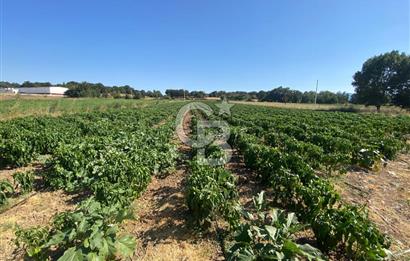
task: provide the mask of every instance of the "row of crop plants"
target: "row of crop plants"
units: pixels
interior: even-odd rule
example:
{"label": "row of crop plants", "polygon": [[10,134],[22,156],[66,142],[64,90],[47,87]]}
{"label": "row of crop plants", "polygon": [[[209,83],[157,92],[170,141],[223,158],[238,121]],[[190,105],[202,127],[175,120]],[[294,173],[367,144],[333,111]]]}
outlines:
{"label": "row of crop plants", "polygon": [[317,171],[328,173],[336,171],[342,172],[352,165],[368,168],[374,168],[383,161],[394,158],[400,152],[409,148],[406,141],[410,132],[410,116],[389,117],[377,115],[360,115],[349,113],[318,112],[297,110],[281,110],[261,107],[237,106],[232,117],[225,117],[233,126],[230,144],[239,149],[244,156],[246,166],[254,170],[259,177],[262,184],[273,190],[273,196],[276,203],[286,209],[295,212],[299,219],[311,227],[315,235],[318,246],[324,253],[342,247],[348,257],[358,260],[380,260],[389,256],[389,241],[368,218],[365,209],[344,203],[329,181],[318,175]]}
{"label": "row of crop plants", "polygon": [[[225,153],[220,147],[211,144],[205,147],[204,159],[193,151],[194,156],[188,164],[189,172],[186,191],[186,201],[196,226],[203,230],[208,230],[212,227],[219,230],[222,225],[226,231],[223,235],[222,246],[227,260],[296,260],[300,259],[317,260],[324,260],[324,255],[317,249],[307,244],[302,245],[295,242],[294,234],[302,229],[294,213],[289,213],[267,205],[263,191],[254,198],[254,211],[248,212],[240,205],[235,176],[222,165],[215,166],[209,165],[207,159],[211,158],[222,163],[226,163]],[[192,129],[196,128],[196,118],[194,117]],[[195,131],[191,135],[196,135]]]}
{"label": "row of crop plants", "polygon": [[131,132],[136,131],[143,125],[147,125],[151,126],[173,115],[181,105],[181,103],[175,102],[176,103],[155,104],[145,107],[141,110],[115,110],[104,112],[81,113],[59,117],[27,117],[1,122],[0,127],[0,167],[11,166],[24,166],[36,160],[39,155],[51,155],[59,144],[68,144],[74,140],[81,139],[88,136],[102,136],[109,135],[114,132]]}
{"label": "row of crop plants", "polygon": [[[131,203],[142,193],[155,173],[167,171],[173,168],[178,154],[172,141],[174,134],[173,124],[171,117],[181,105],[176,104],[160,107],[121,111],[98,112],[51,118],[28,118],[16,120],[1,128],[2,141],[0,157],[8,160],[7,165],[24,165],[34,160],[38,155],[49,154],[41,177],[48,189],[62,189],[68,192],[78,193],[88,195],[74,210],[57,214],[47,227],[18,228],[16,232],[16,245],[25,251],[29,258],[39,260],[51,259],[66,260],[105,260],[133,256],[136,241],[130,236],[118,234],[118,227],[121,222],[132,215]],[[31,149],[25,154],[26,150],[17,148],[24,157],[12,157],[13,153],[6,149],[14,140]],[[12,135],[11,130],[21,131],[25,134]],[[44,139],[35,141],[36,134]],[[53,130],[60,131],[53,134]],[[47,134],[44,138],[41,134]]]}
{"label": "row of crop plants", "polygon": [[[368,218],[365,208],[344,203],[331,184],[321,173],[343,172],[351,166],[356,165],[368,169],[378,167],[380,163],[395,158],[398,153],[408,149],[407,141],[410,133],[410,117],[404,116],[390,117],[378,115],[360,115],[348,113],[279,110],[253,106],[237,106],[234,115],[223,117],[234,126],[229,144],[239,149],[243,155],[247,167],[253,169],[267,189],[272,190],[274,205],[283,207],[286,211],[271,208],[265,203],[263,193],[254,199],[254,213],[245,212],[238,202],[235,177],[222,167],[210,167],[196,157],[192,159],[187,191],[187,204],[199,226],[207,228],[212,224],[222,219],[228,223],[230,228],[226,238],[229,242],[225,251],[228,260],[285,260],[299,258],[313,260],[319,260],[325,257],[320,251],[308,245],[301,246],[292,241],[292,233],[297,230],[295,224],[295,215],[304,224],[313,230],[318,248],[324,253],[343,249],[347,258],[358,260],[382,260],[391,256],[389,239],[379,231]],[[207,147],[205,155],[220,158],[223,153],[211,145]]]}
{"label": "row of crop plants", "polygon": [[326,252],[337,249],[341,245],[350,257],[359,260],[379,260],[385,258],[388,253],[389,241],[375,226],[368,218],[366,212],[361,208],[343,203],[330,182],[318,176],[310,165],[299,155],[283,152],[279,149],[262,144],[252,135],[235,133],[232,142],[243,154],[247,166],[255,171],[260,177],[262,183],[273,190],[273,196],[276,203],[291,211],[295,212],[301,221],[310,225],[315,235],[319,248]]}
{"label": "row of crop plants", "polygon": [[394,159],[398,152],[406,148],[406,140],[410,138],[410,116],[399,116],[391,117],[380,115],[366,115],[350,113],[271,109],[271,108],[244,106],[235,106],[234,116],[228,120],[233,126],[243,127],[244,131],[257,137],[267,145],[281,148],[284,152],[297,154],[303,157],[316,169],[323,170],[329,173],[336,171],[344,171],[353,164],[366,168],[376,167],[382,161]]}

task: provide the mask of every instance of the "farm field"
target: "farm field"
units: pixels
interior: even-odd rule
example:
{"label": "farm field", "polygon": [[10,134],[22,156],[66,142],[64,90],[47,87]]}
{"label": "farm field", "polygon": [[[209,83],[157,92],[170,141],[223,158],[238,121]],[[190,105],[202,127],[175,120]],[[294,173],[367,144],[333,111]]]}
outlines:
{"label": "farm field", "polygon": [[[270,107],[288,109],[301,109],[306,110],[329,111],[353,112],[362,113],[376,113],[377,111],[375,107],[355,104],[319,104],[297,103],[293,103],[271,102],[249,101],[230,101],[235,104],[254,105]],[[392,115],[403,114],[409,114],[407,110],[394,106],[381,106],[381,113],[386,114]]]}
{"label": "farm field", "polygon": [[118,109],[135,108],[146,105],[154,101],[146,100],[122,99],[110,99],[88,98],[82,98],[78,99],[57,97],[37,96],[30,96],[0,95],[0,120],[6,120],[18,117],[48,115],[56,116],[64,114],[97,111],[103,111],[111,109]]}
{"label": "farm field", "polygon": [[[339,112],[276,108],[236,103],[230,111],[220,110],[220,101],[206,101],[215,114],[207,115],[198,109],[190,111],[183,120],[183,129],[193,141],[201,136],[197,124],[204,120],[226,122],[230,128],[229,151],[233,158],[229,161],[217,142],[206,144],[203,149],[206,157],[215,160],[219,165],[207,165],[196,148],[191,148],[179,140],[175,131],[176,115],[189,101],[62,99],[36,101],[11,99],[0,102],[0,162],[0,260],[46,259],[59,260],[269,260],[382,260],[388,258],[406,261],[406,249],[410,249],[410,196],[407,189],[410,184],[410,159],[409,154],[410,116]],[[209,133],[218,135],[218,129],[210,129]],[[14,115],[10,107],[18,108]]]}

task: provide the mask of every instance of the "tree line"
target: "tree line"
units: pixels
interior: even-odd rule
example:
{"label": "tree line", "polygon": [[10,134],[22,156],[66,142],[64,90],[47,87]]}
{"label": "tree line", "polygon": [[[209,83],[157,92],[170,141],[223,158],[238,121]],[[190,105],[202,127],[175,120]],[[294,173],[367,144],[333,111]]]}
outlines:
{"label": "tree line", "polygon": [[161,92],[156,90],[153,91],[137,90],[128,85],[120,86],[106,86],[100,83],[78,82],[70,81],[70,82],[60,85],[69,89],[66,93],[67,96],[72,97],[96,97],[111,98],[109,97],[118,98],[131,98],[138,99],[142,98],[147,97],[159,98],[163,96]]}
{"label": "tree line", "polygon": [[183,90],[167,90],[166,94],[173,98],[189,97],[200,98],[205,96],[214,97],[225,97],[232,100],[253,100],[273,102],[292,103],[312,103],[316,102],[320,104],[349,103],[363,104],[367,106],[375,106],[379,112],[382,105],[391,105],[398,106],[402,108],[410,109],[410,56],[405,53],[395,50],[372,57],[365,61],[360,71],[356,72],[353,76],[353,80],[352,84],[355,88],[355,92],[353,95],[343,92],[334,93],[329,91],[322,91],[318,93],[311,91],[303,92],[286,87],[279,87],[269,91],[249,92],[236,91],[236,92],[215,91],[208,94],[201,92],[190,93]]}
{"label": "tree line", "polygon": [[49,82],[34,82],[26,81],[21,84],[17,83],[8,82],[4,81],[1,81],[0,84],[0,88],[12,88],[29,87],[48,87],[53,85]]}
{"label": "tree line", "polygon": [[[146,97],[159,98],[169,98],[176,99],[180,98],[193,99],[202,99],[208,97],[226,98],[230,100],[237,100],[248,101],[253,100],[288,103],[315,103],[315,92],[302,92],[297,90],[293,90],[289,88],[279,87],[269,91],[256,91],[250,92],[236,91],[232,92],[220,91],[215,91],[208,93],[201,91],[190,91],[182,89],[167,89],[164,96],[160,91],[155,90],[153,91],[137,90],[128,85],[120,86],[106,86],[101,83],[78,82],[72,81],[60,84],[52,84],[49,82],[34,82],[26,81],[21,84],[6,82],[0,82],[0,88],[38,87],[61,86],[69,89],[65,94],[69,97],[80,98],[78,97],[127,98],[131,98],[138,99]],[[335,93],[328,91],[323,91],[318,93],[317,98],[317,103],[323,104],[328,103],[347,103],[349,100],[349,95],[346,93]]]}
{"label": "tree line", "polygon": [[[272,102],[293,103],[343,104],[350,103],[363,104],[369,106],[375,106],[379,112],[381,106],[386,105],[393,105],[409,109],[410,107],[410,56],[404,53],[397,51],[392,51],[372,57],[363,63],[362,69],[354,74],[352,84],[355,88],[355,92],[352,96],[345,92],[338,92],[322,91],[318,93],[311,91],[307,91],[303,92],[286,87],[281,86],[268,91],[254,91],[250,92],[236,91],[232,92],[220,91],[215,91],[208,93],[201,91],[190,91],[182,89],[167,89],[164,96],[160,91],[151,91],[137,90],[128,85],[120,86],[106,86],[100,83],[78,82],[72,81],[57,85],[69,88],[65,95],[72,97],[98,97],[131,98],[137,99],[146,97],[161,98],[173,98],[202,99],[208,97],[226,98],[232,100],[243,100],[247,101],[252,100]],[[53,86],[50,82],[32,82],[26,81],[21,84],[6,82],[0,82],[0,88],[36,87]]]}
{"label": "tree line", "polygon": [[138,99],[142,98],[147,97],[159,98],[163,96],[161,92],[156,90],[150,91],[141,90],[137,90],[132,87],[128,85],[120,86],[106,86],[101,83],[78,82],[72,81],[66,83],[58,84],[52,84],[49,82],[34,82],[26,81],[21,84],[6,82],[0,82],[0,88],[9,88],[32,87],[44,87],[57,86],[64,87],[69,89],[65,94],[66,96],[76,98],[84,97],[119,98],[131,98]]}
{"label": "tree line", "polygon": [[228,100],[257,101],[277,102],[288,103],[314,103],[316,99],[319,104],[349,103],[350,94],[343,92],[334,93],[329,91],[322,91],[318,93],[316,98],[316,92],[311,91],[307,92],[303,92],[286,87],[278,87],[269,91],[260,91],[258,92],[254,91],[250,92],[236,91],[232,92],[220,91],[214,91],[210,93],[206,93],[202,91],[195,91],[191,92],[183,89],[176,90],[172,89],[166,90],[166,95],[172,98],[201,98],[208,97],[227,98]]}

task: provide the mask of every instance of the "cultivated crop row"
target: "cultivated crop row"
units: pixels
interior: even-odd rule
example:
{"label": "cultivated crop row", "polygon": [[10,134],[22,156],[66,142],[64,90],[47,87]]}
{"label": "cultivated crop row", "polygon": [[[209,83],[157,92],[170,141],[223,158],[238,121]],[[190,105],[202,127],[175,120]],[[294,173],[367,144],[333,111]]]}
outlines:
{"label": "cultivated crop row", "polygon": [[[130,236],[118,234],[118,225],[132,214],[131,204],[147,186],[153,174],[173,169],[177,155],[176,148],[172,141],[174,135],[173,118],[181,104],[175,104],[166,106],[149,107],[142,110],[131,110],[89,113],[53,118],[49,117],[25,118],[11,121],[1,127],[0,159],[4,165],[21,166],[36,160],[39,155],[48,155],[41,176],[46,187],[50,189],[61,189],[68,192],[87,196],[74,210],[57,214],[48,226],[24,229],[20,228],[16,231],[18,248],[24,249],[30,258],[41,260],[50,258],[62,260],[95,260],[114,259],[120,256],[132,256],[135,246],[135,240]],[[23,174],[15,178],[24,184],[28,182]]]}
{"label": "cultivated crop row", "polygon": [[367,168],[375,167],[382,160],[389,160],[394,159],[398,152],[404,149],[410,132],[410,117],[406,116],[389,117],[381,115],[369,115],[349,113],[273,109],[255,106],[235,106],[234,111],[234,117],[229,119],[231,124],[241,128],[241,131],[255,136],[263,143],[272,147],[279,148],[285,153],[296,154],[302,157],[316,169],[323,170],[329,173],[333,171],[343,171],[354,164]]}
{"label": "cultivated crop row", "polygon": [[[301,259],[318,260],[323,260],[324,256],[319,250],[307,244],[301,245],[296,243],[293,236],[296,232],[302,229],[294,213],[287,213],[280,209],[269,207],[266,203],[263,191],[254,198],[254,211],[248,212],[240,205],[235,176],[229,171],[224,168],[224,164],[217,166],[209,165],[205,159],[196,154],[194,149],[194,156],[189,165],[189,172],[186,197],[188,207],[197,226],[201,229],[208,229],[213,226],[220,231],[220,223],[229,225],[227,231],[221,235],[225,252],[226,260],[297,260]],[[226,162],[225,153],[222,149],[214,144],[206,145],[204,155],[206,159],[214,159],[221,163]],[[196,116],[192,121],[192,136],[196,136]]]}
{"label": "cultivated crop row", "polygon": [[343,171],[353,165],[369,168],[377,166],[382,160],[393,159],[399,151],[406,149],[406,134],[410,133],[410,117],[390,117],[341,113],[333,113],[279,110],[247,106],[237,106],[232,117],[225,118],[235,125],[230,142],[243,153],[246,165],[255,171],[267,188],[273,189],[273,194],[276,204],[296,213],[300,220],[311,227],[315,235],[319,248],[326,252],[342,247],[350,258],[362,260],[380,260],[388,255],[389,240],[382,234],[368,218],[365,209],[344,203],[330,182],[318,174],[321,170],[328,174],[335,171]]}

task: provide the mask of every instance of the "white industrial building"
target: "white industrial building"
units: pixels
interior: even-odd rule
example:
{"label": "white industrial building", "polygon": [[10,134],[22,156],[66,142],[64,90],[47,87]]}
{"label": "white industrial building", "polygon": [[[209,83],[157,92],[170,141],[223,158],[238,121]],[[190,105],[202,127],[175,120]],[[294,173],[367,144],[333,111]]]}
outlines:
{"label": "white industrial building", "polygon": [[42,95],[59,96],[63,96],[68,89],[68,88],[61,87],[55,86],[51,86],[49,87],[24,87],[18,88],[18,92],[19,94],[36,95]]}
{"label": "white industrial building", "polygon": [[0,88],[0,94],[16,94],[18,93],[18,89],[14,88]]}

